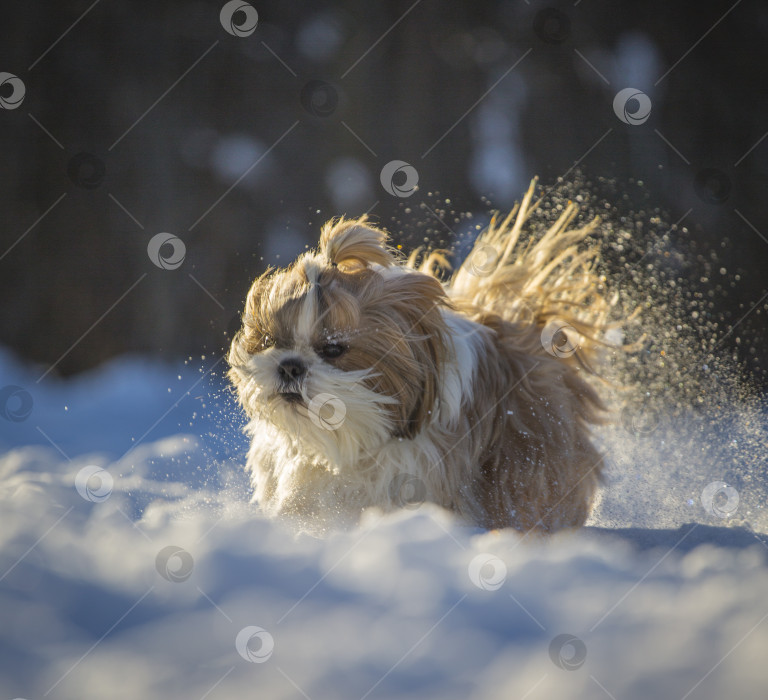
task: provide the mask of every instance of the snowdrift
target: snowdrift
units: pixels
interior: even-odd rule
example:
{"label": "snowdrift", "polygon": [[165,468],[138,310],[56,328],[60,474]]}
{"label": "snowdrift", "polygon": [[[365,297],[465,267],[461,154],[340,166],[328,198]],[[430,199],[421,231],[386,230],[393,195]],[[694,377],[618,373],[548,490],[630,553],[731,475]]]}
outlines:
{"label": "snowdrift", "polygon": [[727,405],[719,415],[719,431],[698,416],[632,434],[620,421],[598,436],[609,457],[609,477],[589,527],[549,539],[469,528],[428,503],[385,517],[372,512],[358,529],[321,540],[296,536],[258,514],[241,468],[246,445],[235,406],[221,379],[223,364],[210,361],[201,369],[164,367],[139,358],[121,360],[72,382],[36,381],[38,374],[0,354],[0,385],[10,386],[0,428],[0,697],[61,699],[324,698],[526,698],[757,698],[768,692],[768,545],[763,508],[766,500],[764,406]]}

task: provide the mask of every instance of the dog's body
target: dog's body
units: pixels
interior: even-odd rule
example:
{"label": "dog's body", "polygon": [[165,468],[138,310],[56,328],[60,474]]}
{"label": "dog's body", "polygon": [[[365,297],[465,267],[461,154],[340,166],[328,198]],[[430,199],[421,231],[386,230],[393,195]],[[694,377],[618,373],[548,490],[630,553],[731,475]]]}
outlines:
{"label": "dog's body", "polygon": [[589,427],[600,420],[603,403],[586,379],[610,306],[594,271],[595,249],[579,249],[595,223],[568,230],[577,210],[570,204],[542,236],[519,253],[521,229],[532,213],[533,183],[522,203],[502,223],[495,220],[476,242],[472,253],[444,286],[436,276],[445,259],[433,252],[417,267],[415,255],[405,264],[385,244],[385,235],[362,220],[329,222],[323,229],[318,252],[307,253],[286,270],[268,271],[254,282],[247,299],[244,326],[231,345],[229,373],[250,420],[247,430],[253,440],[247,462],[258,503],[270,514],[288,516],[302,529],[315,532],[355,522],[366,508],[394,509],[429,499],[484,527],[550,531],[584,524],[601,471],[601,457],[590,441]]}

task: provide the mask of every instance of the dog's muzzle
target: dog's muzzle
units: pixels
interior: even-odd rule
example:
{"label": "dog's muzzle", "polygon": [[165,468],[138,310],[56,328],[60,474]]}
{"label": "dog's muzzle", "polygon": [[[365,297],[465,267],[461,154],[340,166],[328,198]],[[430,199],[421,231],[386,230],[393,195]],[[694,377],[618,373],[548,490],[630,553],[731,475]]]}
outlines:
{"label": "dog's muzzle", "polygon": [[282,360],[278,365],[277,369],[280,385],[278,392],[282,398],[290,403],[298,403],[302,401],[302,397],[300,391],[300,385],[307,372],[307,366],[300,358],[294,357],[290,357]]}

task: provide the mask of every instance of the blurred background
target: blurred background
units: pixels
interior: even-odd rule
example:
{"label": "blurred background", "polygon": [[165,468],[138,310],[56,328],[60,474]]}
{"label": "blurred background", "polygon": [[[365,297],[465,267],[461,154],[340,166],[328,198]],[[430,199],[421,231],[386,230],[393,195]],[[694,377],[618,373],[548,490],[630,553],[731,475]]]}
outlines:
{"label": "blurred background", "polygon": [[[164,359],[221,354],[235,328],[249,282],[269,264],[285,264],[316,241],[320,225],[331,216],[369,214],[407,248],[430,240],[445,245],[494,209],[510,207],[536,174],[545,187],[579,172],[611,201],[612,215],[625,222],[636,243],[621,264],[670,270],[663,283],[685,284],[714,305],[719,342],[765,387],[768,362],[765,315],[768,308],[768,89],[768,5],[757,0],[712,2],[559,2],[480,0],[442,4],[435,0],[230,2],[95,0],[34,3],[5,1],[0,29],[0,207],[0,342],[51,376],[76,374],[123,353],[142,352]],[[668,233],[666,250],[653,243],[661,233]]]}

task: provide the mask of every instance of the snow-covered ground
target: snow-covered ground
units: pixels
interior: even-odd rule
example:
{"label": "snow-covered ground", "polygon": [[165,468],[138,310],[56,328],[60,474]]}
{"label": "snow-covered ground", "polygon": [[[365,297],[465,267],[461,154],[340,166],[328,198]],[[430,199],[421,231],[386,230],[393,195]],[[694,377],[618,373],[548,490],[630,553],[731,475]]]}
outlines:
{"label": "snow-covered ground", "polygon": [[599,435],[611,463],[607,482],[589,528],[544,540],[511,532],[488,533],[465,526],[428,504],[384,517],[372,513],[359,529],[322,540],[295,536],[258,514],[241,469],[246,444],[239,414],[221,379],[224,362],[166,368],[144,358],[122,359],[76,380],[61,382],[0,352],[0,647],[0,699],[123,699],[339,698],[638,699],[762,698],[768,696],[768,550],[765,410],[760,404],[719,406],[714,421],[695,414],[662,421],[656,414],[629,415]]}

